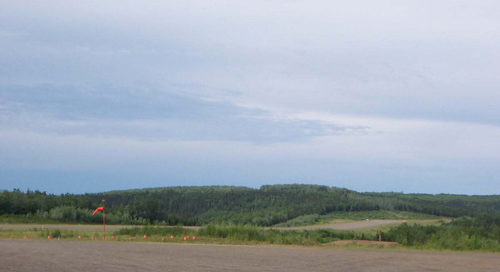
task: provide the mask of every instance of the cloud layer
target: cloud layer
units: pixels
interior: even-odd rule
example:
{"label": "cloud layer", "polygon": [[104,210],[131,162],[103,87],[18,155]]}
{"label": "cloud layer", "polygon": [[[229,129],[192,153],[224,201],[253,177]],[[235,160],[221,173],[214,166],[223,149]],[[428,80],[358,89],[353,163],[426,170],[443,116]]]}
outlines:
{"label": "cloud layer", "polygon": [[[235,1],[214,4],[204,1],[160,2],[112,1],[3,1],[0,6],[0,188],[37,187],[55,192],[94,191],[94,184],[103,184],[105,189],[117,189],[177,185],[226,184],[253,186],[270,183],[319,183],[368,191],[394,190],[419,192],[500,193],[494,183],[499,173],[500,97],[500,68],[499,1],[404,1],[333,1]],[[75,181],[88,184],[73,190]]]}
{"label": "cloud layer", "polygon": [[97,89],[86,87],[41,85],[33,87],[5,86],[0,90],[0,100],[3,101],[1,124],[5,128],[65,135],[81,135],[97,137],[125,137],[146,140],[237,141],[259,143],[268,143],[309,139],[321,136],[351,133],[355,132],[362,133],[368,127],[342,125],[316,120],[303,120],[296,118],[280,118],[265,110],[242,107],[226,101],[215,101],[179,93],[153,90],[149,88],[126,88],[101,87]]}

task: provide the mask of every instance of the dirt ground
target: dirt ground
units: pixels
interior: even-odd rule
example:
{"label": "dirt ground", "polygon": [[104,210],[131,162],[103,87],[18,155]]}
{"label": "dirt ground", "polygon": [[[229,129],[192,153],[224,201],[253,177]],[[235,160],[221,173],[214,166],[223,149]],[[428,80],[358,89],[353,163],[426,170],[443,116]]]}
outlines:
{"label": "dirt ground", "polygon": [[497,271],[500,266],[500,255],[491,253],[462,253],[440,252],[399,251],[360,249],[317,248],[276,246],[232,246],[171,244],[151,243],[56,241],[0,240],[0,271],[175,271],[338,271],[381,271],[385,272],[396,271]]}
{"label": "dirt ground", "polygon": [[[367,229],[381,226],[402,224],[405,220],[372,220],[368,221],[359,221],[344,223],[327,224],[307,226],[283,228],[275,228],[284,230],[288,229],[297,230],[301,230],[305,229],[309,230],[316,229],[324,229],[347,230]],[[93,225],[49,224],[0,224],[0,230],[7,230],[11,229],[14,230],[31,229],[35,228],[40,229],[46,228],[53,229],[82,230],[94,230],[98,231],[102,230],[102,225]],[[122,228],[126,228],[141,227],[139,226],[106,225],[106,231],[116,231]],[[191,229],[196,229],[201,227],[184,227]]]}
{"label": "dirt ground", "polygon": [[349,230],[366,229],[375,228],[380,226],[393,225],[401,224],[407,220],[371,220],[367,221],[358,221],[346,223],[324,224],[320,225],[302,226],[297,227],[281,228],[276,229],[290,229],[303,230],[324,229],[345,230]]}
{"label": "dirt ground", "polygon": [[[0,230],[20,230],[37,228],[38,229],[42,229],[46,228],[50,229],[81,230],[90,230],[101,231],[104,227],[101,225],[88,225],[66,224],[0,224]],[[143,226],[131,225],[106,225],[106,231],[116,231],[123,228],[128,228],[141,227]],[[201,227],[192,227],[188,226],[183,228],[196,229]]]}
{"label": "dirt ground", "polygon": [[351,244],[361,245],[372,246],[380,246],[389,247],[400,246],[400,244],[396,242],[383,242],[375,241],[359,240],[355,241],[351,240],[338,240],[340,241],[331,242],[330,244],[342,246],[345,246]]}

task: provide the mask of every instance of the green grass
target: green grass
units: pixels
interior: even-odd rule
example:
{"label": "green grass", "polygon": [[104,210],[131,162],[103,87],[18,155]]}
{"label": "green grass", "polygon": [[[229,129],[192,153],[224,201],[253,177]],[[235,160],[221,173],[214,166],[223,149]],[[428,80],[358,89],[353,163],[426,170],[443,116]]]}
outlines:
{"label": "green grass", "polygon": [[102,232],[73,230],[69,230],[54,228],[56,229],[44,228],[45,229],[37,228],[33,228],[28,230],[0,230],[0,239],[8,239],[12,236],[12,239],[23,239],[27,235],[29,240],[48,240],[48,236],[50,235],[52,239],[56,239],[60,238],[66,240],[78,240],[78,236],[81,235],[83,240],[91,240],[92,236],[97,238],[102,237]]}
{"label": "green grass", "polygon": [[[324,229],[316,230],[283,230],[260,228],[254,226],[214,225],[209,225],[204,228],[198,229],[186,229],[179,227],[158,227],[148,226],[141,228],[129,228],[107,233],[107,242],[127,242],[131,241],[150,242],[179,243],[214,244],[253,245],[289,245],[312,246],[324,245],[329,247],[356,248],[384,248],[377,245],[369,246],[350,244],[346,246],[337,246],[329,243],[340,240],[377,240],[376,232],[366,231],[340,231]],[[0,239],[23,239],[26,234],[29,240],[47,240],[48,235],[52,235],[52,240],[57,240],[59,236],[61,240],[80,241],[78,235],[82,236],[82,241],[102,240],[102,231],[53,229],[38,229],[34,228],[27,230],[0,230]],[[455,248],[441,247],[431,243],[415,247],[405,246],[397,247],[405,249],[438,250],[451,250]],[[476,251],[495,252],[499,250],[481,249]],[[190,240],[184,241],[183,236],[191,236]],[[192,240],[192,236],[196,236],[197,240]],[[382,231],[389,231],[385,227]],[[171,240],[170,235],[174,236]]]}
{"label": "green grass", "polygon": [[52,224],[57,223],[59,222],[49,219],[47,219],[38,217],[23,215],[2,214],[4,215],[0,215],[0,223],[4,223],[25,224]]}
{"label": "green grass", "polygon": [[[205,243],[230,244],[268,244],[291,245],[316,245],[344,239],[361,239],[361,235],[350,231],[318,230],[290,230],[282,231],[274,229],[266,229],[253,226],[246,226],[224,225],[221,226],[209,225],[200,229],[187,229],[180,227],[160,227],[148,226],[141,228],[125,228],[115,232],[107,233],[107,240],[112,241],[110,236],[115,235],[115,241],[127,241],[131,237],[132,241],[161,242],[164,236],[167,242],[184,242],[183,236],[197,237],[196,241],[191,240],[188,242]],[[35,228],[27,230],[0,230],[0,239],[9,239],[10,236],[14,239],[23,239],[24,235],[28,235],[29,239],[46,240],[48,235],[56,239],[60,236],[64,240],[78,240],[78,235],[82,235],[82,240],[91,240],[94,236],[98,241],[102,239],[102,231],[76,230],[52,229],[38,229]],[[174,235],[174,239],[170,239],[170,235]],[[144,240],[144,235],[148,236]]]}

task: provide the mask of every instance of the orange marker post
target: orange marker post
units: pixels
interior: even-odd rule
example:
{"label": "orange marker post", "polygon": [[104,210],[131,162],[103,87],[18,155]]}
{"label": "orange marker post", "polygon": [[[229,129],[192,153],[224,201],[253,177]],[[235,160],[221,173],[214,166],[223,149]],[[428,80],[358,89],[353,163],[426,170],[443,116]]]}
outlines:
{"label": "orange marker post", "polygon": [[78,235],[78,239],[81,240],[82,238],[82,236],[80,235]]}
{"label": "orange marker post", "polygon": [[47,238],[49,240],[52,238],[51,235],[48,235]]}
{"label": "orange marker post", "polygon": [[173,239],[175,237],[172,235],[171,234],[170,239]]}

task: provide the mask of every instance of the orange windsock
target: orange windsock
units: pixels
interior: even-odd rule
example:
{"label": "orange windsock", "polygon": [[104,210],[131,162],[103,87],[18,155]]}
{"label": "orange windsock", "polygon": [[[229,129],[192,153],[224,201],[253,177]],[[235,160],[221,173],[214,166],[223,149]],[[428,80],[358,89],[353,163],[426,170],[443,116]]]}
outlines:
{"label": "orange windsock", "polygon": [[104,211],[104,207],[98,207],[93,213],[92,215],[94,216],[98,211]]}

